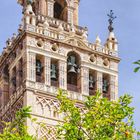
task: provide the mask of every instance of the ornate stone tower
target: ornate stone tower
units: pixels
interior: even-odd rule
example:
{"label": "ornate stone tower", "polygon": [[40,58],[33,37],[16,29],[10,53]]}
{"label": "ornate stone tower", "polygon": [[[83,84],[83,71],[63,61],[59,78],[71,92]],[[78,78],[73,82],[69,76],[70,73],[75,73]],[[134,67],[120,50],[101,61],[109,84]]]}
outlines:
{"label": "ornate stone tower", "polygon": [[[19,27],[18,34],[14,34],[12,38],[7,40],[6,45],[0,57],[0,116],[2,120],[11,121],[14,117],[16,111],[23,106],[32,106],[32,115],[40,121],[45,121],[48,129],[53,129],[62,116],[57,112],[59,104],[56,98],[58,87],[68,91],[68,94],[70,98],[82,101],[88,96],[94,95],[96,90],[98,90],[102,93],[103,97],[107,97],[111,100],[116,100],[118,96],[118,64],[120,60],[118,57],[117,41],[112,29],[109,33],[109,36],[104,46],[101,45],[100,37],[97,37],[95,43],[89,43],[87,39],[87,28],[80,27],[78,24],[78,14],[79,0],[18,0],[18,3],[22,5],[23,9],[23,14],[22,23]],[[55,130],[50,134],[44,133],[46,132],[40,129],[40,137],[46,136],[47,139],[51,140],[55,140]],[[35,133],[29,120],[27,120],[27,124],[31,133]]]}

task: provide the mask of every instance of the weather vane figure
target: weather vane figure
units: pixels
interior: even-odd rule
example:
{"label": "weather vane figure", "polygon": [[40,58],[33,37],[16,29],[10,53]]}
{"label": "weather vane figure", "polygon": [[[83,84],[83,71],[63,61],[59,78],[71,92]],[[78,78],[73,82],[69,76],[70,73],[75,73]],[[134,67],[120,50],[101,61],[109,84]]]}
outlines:
{"label": "weather vane figure", "polygon": [[33,2],[33,0],[26,0],[27,4],[32,4]]}
{"label": "weather vane figure", "polygon": [[113,26],[113,21],[118,17],[114,16],[113,10],[110,10],[110,13],[106,15],[109,17],[108,23],[109,21],[109,25],[108,28],[111,33],[114,29]]}

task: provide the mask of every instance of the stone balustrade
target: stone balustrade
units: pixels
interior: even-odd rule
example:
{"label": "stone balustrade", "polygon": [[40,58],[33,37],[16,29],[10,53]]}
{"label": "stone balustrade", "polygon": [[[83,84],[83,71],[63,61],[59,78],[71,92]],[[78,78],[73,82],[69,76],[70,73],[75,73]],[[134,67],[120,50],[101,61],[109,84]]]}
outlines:
{"label": "stone balustrade", "polygon": [[49,17],[45,17],[40,15],[37,17],[37,21],[38,25],[40,23],[47,25],[45,26],[48,26],[61,29],[68,32],[70,31],[74,31],[76,34],[82,36],[86,31],[87,33],[87,28],[84,28],[79,26],[73,25],[71,24],[57,19]]}
{"label": "stone balustrade", "polygon": [[[37,26],[30,24],[24,24],[24,26],[20,25],[19,28],[20,31],[18,35],[14,34],[13,35],[12,39],[10,41],[10,47],[8,42],[8,44],[4,49],[1,56],[0,57],[0,61],[8,52],[7,50],[12,48],[12,43],[20,36],[21,32],[25,30],[28,31],[44,35],[48,37],[50,37],[56,39],[62,39],[67,38],[65,37],[69,35],[68,34],[66,35],[65,33],[73,32],[80,37],[86,38],[87,40],[87,30],[86,26],[85,28],[79,26],[73,25],[69,23],[53,18],[49,17],[45,17],[40,15],[37,18],[37,20],[38,26]],[[106,54],[113,56],[118,57],[118,52],[117,52],[107,49],[102,45],[92,43],[88,43],[88,45],[87,46],[93,50]],[[64,31],[63,38],[59,31],[57,33],[52,30],[51,29],[52,26],[54,30],[56,28],[57,30]],[[42,27],[40,24],[40,22],[43,25]],[[32,18],[31,16],[30,18]]]}

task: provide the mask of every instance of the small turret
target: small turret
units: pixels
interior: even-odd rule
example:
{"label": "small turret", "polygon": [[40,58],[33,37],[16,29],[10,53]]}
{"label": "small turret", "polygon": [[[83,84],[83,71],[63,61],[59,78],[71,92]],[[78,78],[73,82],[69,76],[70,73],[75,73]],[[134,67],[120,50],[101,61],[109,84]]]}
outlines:
{"label": "small turret", "polygon": [[100,45],[101,44],[101,40],[99,36],[97,34],[96,40],[95,41],[96,45]]}

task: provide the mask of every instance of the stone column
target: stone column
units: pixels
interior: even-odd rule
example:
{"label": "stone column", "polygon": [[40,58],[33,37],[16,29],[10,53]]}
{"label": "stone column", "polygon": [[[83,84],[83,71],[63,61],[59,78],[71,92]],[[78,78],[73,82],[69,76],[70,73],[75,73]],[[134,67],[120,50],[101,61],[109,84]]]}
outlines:
{"label": "stone column", "polygon": [[79,14],[78,16],[79,10],[79,0],[75,0],[74,3],[74,9],[75,7],[74,12],[73,16],[74,15],[73,17],[74,25],[78,25],[79,23],[78,24],[79,20],[78,22],[79,18],[78,20]]}
{"label": "stone column", "polygon": [[72,7],[68,7],[68,18],[67,16],[68,20],[67,18],[68,23],[71,23],[73,25],[74,24],[73,21],[74,21],[73,14],[73,8]]}
{"label": "stone column", "polygon": [[97,71],[97,89],[102,95],[102,91],[103,81],[103,76],[102,72]]}
{"label": "stone column", "polygon": [[66,90],[67,90],[67,62],[62,60],[59,60],[59,88]]}
{"label": "stone column", "polygon": [[45,57],[45,84],[48,86],[52,85],[51,84],[51,74],[50,76],[51,70],[51,58],[47,57]]}
{"label": "stone column", "polygon": [[36,54],[32,52],[27,52],[27,80],[35,82],[36,80]]}
{"label": "stone column", "polygon": [[48,11],[47,12],[49,17],[54,17],[54,0],[47,0],[47,9]]}
{"label": "stone column", "polygon": [[89,69],[85,67],[81,67],[81,91],[82,95],[84,95],[88,96],[89,94]]}

